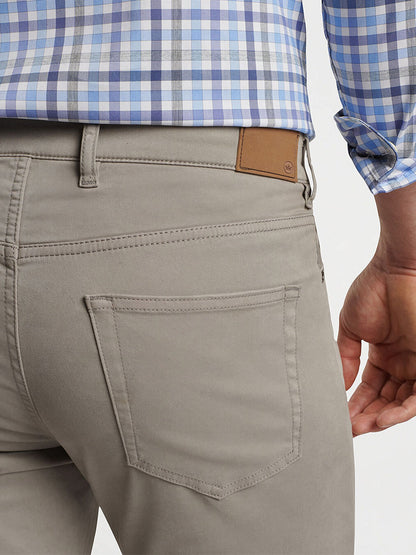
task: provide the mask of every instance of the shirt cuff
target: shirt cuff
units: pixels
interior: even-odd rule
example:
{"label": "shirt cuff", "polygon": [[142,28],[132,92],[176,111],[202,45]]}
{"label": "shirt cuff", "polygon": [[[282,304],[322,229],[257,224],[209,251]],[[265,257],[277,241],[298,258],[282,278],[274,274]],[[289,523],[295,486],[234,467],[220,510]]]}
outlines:
{"label": "shirt cuff", "polygon": [[373,195],[384,192],[386,193],[407,186],[416,181],[416,158],[401,158],[395,145],[368,123],[358,118],[345,115],[342,108],[333,116],[338,128],[348,145],[348,153],[358,171],[363,178]]}

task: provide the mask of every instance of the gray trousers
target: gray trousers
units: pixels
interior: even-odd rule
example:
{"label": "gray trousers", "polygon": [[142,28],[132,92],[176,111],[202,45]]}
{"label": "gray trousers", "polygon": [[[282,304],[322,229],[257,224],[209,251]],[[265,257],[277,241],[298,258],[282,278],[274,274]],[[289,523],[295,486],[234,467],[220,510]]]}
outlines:
{"label": "gray trousers", "polygon": [[354,540],[354,469],[353,442],[339,354],[330,317],[324,272],[305,163],[305,141],[298,141],[296,181],[235,170],[239,129],[231,127],[96,126],[20,120],[0,120],[0,554],[90,554],[99,506],[103,510],[123,554],[252,555],[352,555]]}

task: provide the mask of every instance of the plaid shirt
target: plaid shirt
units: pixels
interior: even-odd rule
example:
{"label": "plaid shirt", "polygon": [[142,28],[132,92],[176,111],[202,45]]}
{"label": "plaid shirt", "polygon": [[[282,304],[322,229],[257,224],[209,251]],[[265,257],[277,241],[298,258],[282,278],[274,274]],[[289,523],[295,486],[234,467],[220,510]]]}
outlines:
{"label": "plaid shirt", "polygon": [[[36,0],[0,1],[0,118],[11,117],[114,124],[220,126],[260,126],[296,129],[313,139],[315,135],[310,113],[306,80],[306,34],[301,0]],[[347,143],[348,153],[373,194],[391,191],[416,181],[416,11],[415,0],[322,0],[324,30],[342,107],[333,117]]]}

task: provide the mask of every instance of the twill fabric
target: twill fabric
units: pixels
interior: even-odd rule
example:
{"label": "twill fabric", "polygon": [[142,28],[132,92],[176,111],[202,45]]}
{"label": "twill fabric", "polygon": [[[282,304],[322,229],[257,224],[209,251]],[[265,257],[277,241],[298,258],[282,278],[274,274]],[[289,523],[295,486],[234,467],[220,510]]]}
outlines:
{"label": "twill fabric", "polygon": [[305,160],[305,140],[297,141],[296,181],[235,170],[240,129],[233,127],[136,126],[114,125],[94,129],[79,123],[0,119],[0,532],[0,554],[84,555],[91,552],[99,507],[103,510],[123,555],[189,554],[208,555],[354,555],[354,460],[352,431],[342,373],[342,364],[332,325],[320,247]]}
{"label": "twill fabric", "polygon": [[[311,140],[315,137],[308,98],[306,68],[306,28],[301,0],[156,0],[94,1],[32,0],[0,2],[0,117],[98,123],[188,126],[239,126],[280,127],[301,131]],[[321,5],[330,61],[343,107],[333,117],[346,142],[350,157],[372,193],[388,192],[416,181],[416,90],[416,0],[322,0]]]}

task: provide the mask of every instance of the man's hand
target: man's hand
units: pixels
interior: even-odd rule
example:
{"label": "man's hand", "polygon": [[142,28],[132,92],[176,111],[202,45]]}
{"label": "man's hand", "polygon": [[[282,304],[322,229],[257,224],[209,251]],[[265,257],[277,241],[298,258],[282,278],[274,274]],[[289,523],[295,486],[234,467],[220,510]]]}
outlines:
{"label": "man's hand", "polygon": [[351,387],[359,371],[362,339],[369,344],[368,359],[362,374],[362,380],[349,400],[349,407],[353,436],[382,430],[388,427],[409,420],[416,415],[416,183],[386,194],[375,195],[381,224],[380,240],[376,252],[368,265],[352,284],[346,296],[339,318],[338,345],[342,361],[345,386],[347,390]]}
{"label": "man's hand", "polygon": [[353,436],[365,433],[380,431],[386,427],[408,420],[416,415],[416,273],[388,273],[373,260],[355,280],[348,291],[339,319],[338,345],[343,365],[345,387],[349,390],[359,371],[361,348],[361,339],[369,343],[368,360],[362,374],[362,380],[349,400],[349,408],[352,425]]}

